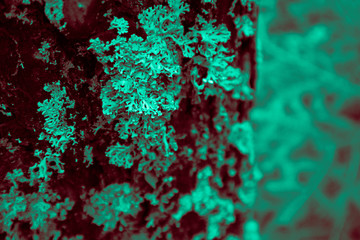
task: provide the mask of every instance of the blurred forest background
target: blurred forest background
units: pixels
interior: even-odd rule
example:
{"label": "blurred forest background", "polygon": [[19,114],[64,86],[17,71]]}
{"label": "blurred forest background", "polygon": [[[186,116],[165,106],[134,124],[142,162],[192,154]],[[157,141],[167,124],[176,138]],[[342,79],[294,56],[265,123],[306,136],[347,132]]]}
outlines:
{"label": "blurred forest background", "polygon": [[259,75],[257,86],[255,107],[251,113],[251,119],[255,125],[255,139],[258,163],[264,175],[259,184],[259,192],[255,208],[255,218],[259,221],[262,240],[281,240],[360,239],[360,188],[359,179],[360,147],[360,0],[262,0],[258,25]]}

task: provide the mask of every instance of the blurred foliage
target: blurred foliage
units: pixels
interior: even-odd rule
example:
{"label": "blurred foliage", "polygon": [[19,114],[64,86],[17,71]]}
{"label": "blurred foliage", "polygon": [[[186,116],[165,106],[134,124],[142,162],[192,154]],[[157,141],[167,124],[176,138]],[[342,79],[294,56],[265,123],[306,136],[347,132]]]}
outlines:
{"label": "blurred foliage", "polygon": [[255,209],[255,217],[259,221],[262,239],[360,239],[358,184],[360,125],[360,93],[359,62],[360,52],[358,14],[360,2],[352,0],[339,1],[335,0],[268,0],[261,3],[258,27],[258,66],[259,78],[257,84],[255,107],[251,113],[251,119],[255,124],[255,146],[258,160],[264,176],[261,182]]}

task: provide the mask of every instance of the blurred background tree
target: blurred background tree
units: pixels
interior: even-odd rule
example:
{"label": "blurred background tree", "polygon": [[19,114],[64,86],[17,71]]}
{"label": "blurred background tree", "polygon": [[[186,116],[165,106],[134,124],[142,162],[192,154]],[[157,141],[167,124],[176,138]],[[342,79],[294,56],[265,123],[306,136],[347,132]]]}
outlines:
{"label": "blurred background tree", "polygon": [[258,26],[258,69],[259,77],[256,89],[255,106],[250,117],[255,125],[255,144],[258,160],[264,176],[260,183],[259,193],[255,207],[255,216],[259,223],[263,240],[272,239],[314,240],[319,239],[360,239],[360,222],[359,177],[358,173],[360,156],[360,86],[359,69],[360,37],[359,17],[360,1],[350,0],[341,1],[331,0],[263,0],[260,5],[260,12]]}

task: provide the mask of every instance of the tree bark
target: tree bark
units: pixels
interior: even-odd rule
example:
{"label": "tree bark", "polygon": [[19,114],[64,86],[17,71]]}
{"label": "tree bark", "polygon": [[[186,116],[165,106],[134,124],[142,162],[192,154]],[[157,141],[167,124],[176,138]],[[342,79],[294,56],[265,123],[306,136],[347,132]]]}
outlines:
{"label": "tree bark", "polygon": [[[106,89],[111,89],[112,75],[104,68],[113,66],[101,60],[98,52],[90,50],[90,39],[98,38],[105,43],[118,37],[115,29],[109,30],[110,22],[115,17],[125,19],[128,24],[128,31],[122,35],[128,42],[133,33],[142,38],[144,42],[152,40],[149,33],[139,22],[138,15],[152,7],[161,5],[168,10],[179,1],[147,0],[139,1],[87,0],[35,0],[19,2],[7,1],[0,7],[6,13],[0,17],[3,24],[0,30],[2,51],[0,88],[0,138],[0,157],[3,163],[0,169],[3,193],[0,198],[3,204],[15,192],[24,209],[13,214],[10,210],[20,206],[14,205],[7,209],[0,208],[4,214],[0,219],[2,237],[19,237],[27,240],[35,236],[45,239],[60,237],[65,239],[254,239],[257,231],[246,228],[250,224],[252,208],[256,195],[256,184],[261,176],[254,160],[252,128],[248,120],[248,113],[253,104],[256,76],[256,29],[258,6],[254,0],[241,0],[210,1],[188,0],[189,11],[180,16],[184,34],[194,31],[198,42],[194,45],[194,57],[186,57],[181,50],[182,45],[164,36],[162,40],[174,55],[175,63],[180,66],[181,74],[174,76],[161,74],[153,81],[171,92],[170,85],[179,90],[173,97],[178,105],[176,110],[163,111],[163,115],[151,118],[145,114],[136,113],[137,123],[130,123],[131,114],[117,111],[113,118],[105,114],[103,97]],[[204,35],[207,30],[211,38],[222,30],[222,25],[232,34],[226,42],[214,40],[218,52],[206,57],[202,51],[211,48]],[[57,111],[57,129],[46,128],[50,121],[39,107],[55,100],[51,111]],[[41,198],[45,208],[51,205],[56,217],[34,207]],[[74,204],[62,203],[69,208],[60,213],[55,206],[58,199],[68,199]],[[118,160],[130,161],[127,166],[110,164],[108,159],[116,155]],[[215,83],[204,82],[210,75],[219,73]],[[36,217],[41,215],[37,221],[44,220],[44,226],[33,225]],[[54,139],[65,142],[59,150],[54,144]],[[200,16],[209,24],[207,28],[198,23]],[[24,177],[11,175],[14,169],[20,170]],[[44,164],[49,177],[43,177],[40,173]],[[109,48],[105,53],[111,57],[116,48]],[[49,201],[50,192],[59,197]],[[120,131],[123,135],[127,126],[127,137],[119,137]],[[130,150],[125,157],[118,152]],[[4,219],[13,216],[7,226]],[[220,56],[222,47],[228,49]],[[69,133],[60,135],[61,130]],[[47,86],[53,90],[44,91]],[[75,130],[70,133],[71,125]]]}

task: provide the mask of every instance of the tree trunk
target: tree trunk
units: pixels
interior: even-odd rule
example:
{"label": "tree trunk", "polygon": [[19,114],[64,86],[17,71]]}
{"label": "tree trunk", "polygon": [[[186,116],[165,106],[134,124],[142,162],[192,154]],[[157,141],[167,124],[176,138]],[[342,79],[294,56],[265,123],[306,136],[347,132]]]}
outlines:
{"label": "tree trunk", "polygon": [[258,8],[255,0],[187,0],[102,1],[94,0],[31,0],[20,2],[6,1],[2,8],[6,14],[0,17],[4,25],[1,29],[3,52],[1,67],[1,124],[1,177],[7,179],[2,185],[0,224],[3,237],[51,239],[120,239],[257,239],[257,224],[252,219],[252,208],[256,195],[256,183],[262,177],[254,161],[252,127],[248,120],[248,113],[252,105],[256,76],[256,49],[255,42]]}

